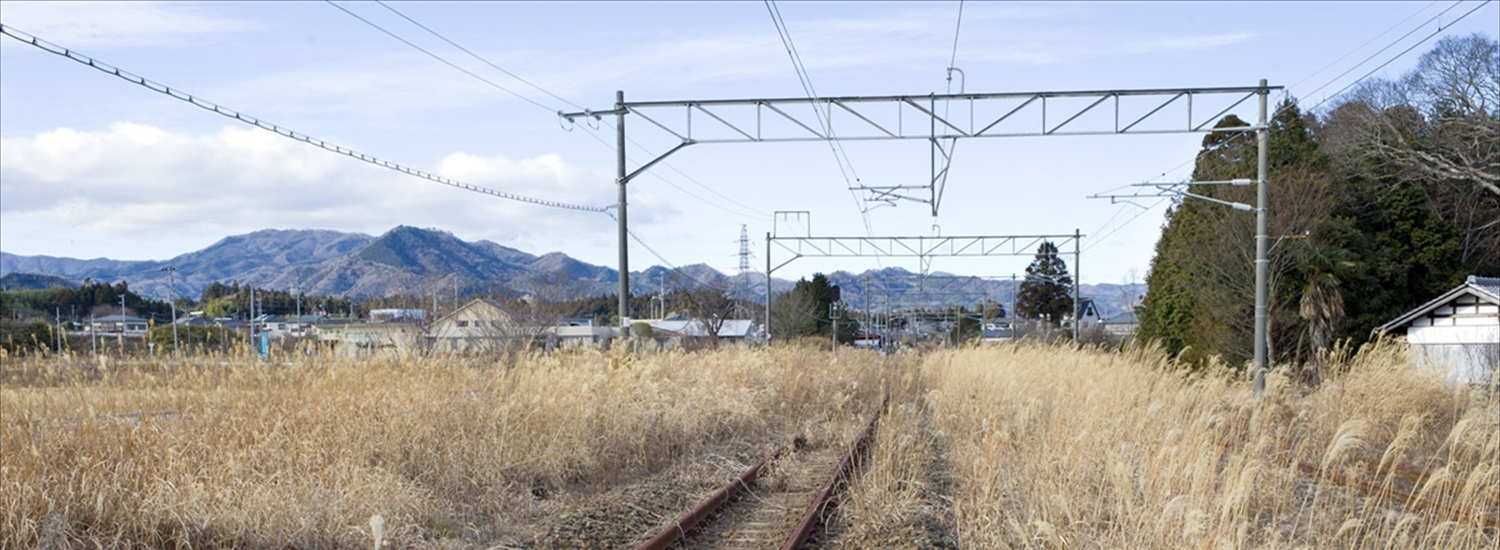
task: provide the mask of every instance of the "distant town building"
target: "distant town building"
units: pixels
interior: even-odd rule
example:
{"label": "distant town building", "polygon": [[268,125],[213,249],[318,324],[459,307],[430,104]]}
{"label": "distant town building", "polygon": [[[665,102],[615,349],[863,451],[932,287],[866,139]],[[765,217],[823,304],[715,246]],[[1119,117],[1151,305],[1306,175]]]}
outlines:
{"label": "distant town building", "polygon": [[370,323],[395,322],[424,322],[427,318],[427,311],[420,309],[374,309],[369,312]]}
{"label": "distant town building", "polygon": [[115,335],[122,334],[126,336],[142,336],[149,330],[150,325],[147,319],[128,315],[110,315],[95,318],[87,325],[86,330],[99,334],[108,334]]}

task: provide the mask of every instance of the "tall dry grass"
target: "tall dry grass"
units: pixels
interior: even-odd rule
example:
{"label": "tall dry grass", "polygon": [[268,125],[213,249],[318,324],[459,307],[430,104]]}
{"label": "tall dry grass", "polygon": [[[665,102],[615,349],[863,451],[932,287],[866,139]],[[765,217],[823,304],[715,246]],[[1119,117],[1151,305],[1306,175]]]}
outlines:
{"label": "tall dry grass", "polygon": [[818,420],[869,407],[881,392],[883,372],[868,355],[773,349],[637,356],[588,353],[529,357],[508,369],[493,363],[436,359],[329,360],[293,366],[250,365],[193,367],[154,362],[131,367],[53,367],[7,361],[0,391],[0,548],[66,547],[369,547],[378,522],[385,540],[398,546],[475,546],[498,537],[525,537],[528,527],[569,499],[603,491],[733,443],[773,441]]}
{"label": "tall dry grass", "polygon": [[945,442],[954,477],[954,536],[966,548],[1425,548],[1490,549],[1500,547],[1500,535],[1492,522],[1500,515],[1500,401],[1484,391],[1452,387],[1408,367],[1397,349],[1373,349],[1349,359],[1345,370],[1314,390],[1299,389],[1273,373],[1267,394],[1254,398],[1246,381],[1217,376],[1183,377],[1150,353],[1118,354],[1036,346],[1011,348],[939,352],[927,356],[923,368],[931,438]]}

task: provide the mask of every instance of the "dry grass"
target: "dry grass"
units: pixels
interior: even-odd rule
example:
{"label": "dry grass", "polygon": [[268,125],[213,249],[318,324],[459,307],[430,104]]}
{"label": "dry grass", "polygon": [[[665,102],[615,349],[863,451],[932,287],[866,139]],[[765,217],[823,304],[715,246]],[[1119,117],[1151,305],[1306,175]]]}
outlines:
{"label": "dry grass", "polygon": [[[1119,354],[1024,346],[1015,348],[943,352],[927,355],[923,369],[934,440],[945,441],[955,477],[954,520],[958,542],[968,548],[1417,548],[1495,549],[1500,539],[1493,522],[1500,513],[1500,401],[1482,391],[1452,388],[1407,368],[1401,354],[1386,348],[1350,358],[1347,370],[1308,394],[1273,374],[1267,395],[1254,399],[1245,381],[1216,377],[1183,378],[1149,353]],[[860,485],[887,483],[912,475],[895,472]],[[1431,472],[1424,478],[1414,478],[1411,472]]]}
{"label": "dry grass", "polygon": [[7,361],[0,391],[0,548],[63,547],[370,547],[376,523],[382,524],[384,540],[397,546],[467,547],[498,539],[525,540],[544,513],[562,511],[569,501],[658,473],[680,459],[713,452],[732,442],[770,442],[824,419],[866,409],[880,395],[882,371],[869,355],[775,349],[643,356],[580,354],[526,358],[513,370],[487,363],[422,359],[313,362],[293,367],[263,365],[192,367],[153,363],[127,368],[51,367]]}
{"label": "dry grass", "polygon": [[[395,547],[479,547],[496,541],[535,541],[545,517],[680,468],[684,461],[730,467],[797,433],[812,439],[837,438],[888,391],[890,402],[864,469],[841,504],[841,547],[1002,548],[1497,548],[1500,536],[1500,400],[1479,392],[1454,389],[1406,368],[1401,355],[1387,348],[1356,356],[1314,392],[1303,391],[1276,375],[1266,396],[1253,398],[1244,379],[1180,376],[1151,353],[1123,354],[1024,346],[877,359],[869,353],[782,348],[641,356],[581,354],[523,358],[510,370],[492,362],[427,359],[314,362],[294,367],[257,365],[193,367],[148,363],[130,367],[53,367],[9,361],[0,370],[0,547],[370,547],[376,526]],[[755,450],[745,456],[721,456],[731,447]]]}

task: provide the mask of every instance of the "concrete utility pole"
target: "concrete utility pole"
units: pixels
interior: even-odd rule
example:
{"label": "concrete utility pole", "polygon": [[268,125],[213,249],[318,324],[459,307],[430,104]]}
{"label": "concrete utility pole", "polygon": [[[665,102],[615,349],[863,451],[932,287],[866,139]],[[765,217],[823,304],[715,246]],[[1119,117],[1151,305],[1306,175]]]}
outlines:
{"label": "concrete utility pole", "polygon": [[766,257],[766,283],[764,299],[765,305],[765,322],[763,326],[767,343],[771,342],[771,311],[772,279],[771,275],[772,269],[771,251],[772,241],[772,233],[768,231],[766,234],[766,246],[767,250]]}
{"label": "concrete utility pole", "polygon": [[171,305],[174,349],[173,350],[174,354],[178,354],[180,349],[175,304],[175,276],[176,268],[173,266],[167,266],[161,270],[169,273],[169,298]]}
{"label": "concrete utility pole", "polygon": [[627,185],[628,181],[626,145],[624,92],[616,91],[616,102],[615,106],[617,138],[616,152],[617,160],[617,227],[619,269],[618,278],[618,301],[619,319],[622,337],[628,337],[630,328],[628,316],[629,294],[629,268],[627,208]]}
{"label": "concrete utility pole", "polygon": [[1265,389],[1265,376],[1268,365],[1267,348],[1267,336],[1268,314],[1267,310],[1268,276],[1268,139],[1267,102],[1269,92],[1266,79],[1261,79],[1258,95],[1259,113],[1257,128],[1258,157],[1257,162],[1256,252],[1255,269],[1256,273],[1255,306],[1253,391],[1255,395],[1261,395]]}
{"label": "concrete utility pole", "polygon": [[252,285],[250,289],[248,342],[252,358],[256,356],[255,327],[255,320],[256,300],[255,289]]}
{"label": "concrete utility pole", "polygon": [[[1270,247],[1268,232],[1269,201],[1268,197],[1269,159],[1269,142],[1268,98],[1270,91],[1283,88],[1269,86],[1266,79],[1260,79],[1258,87],[1250,90],[1258,99],[1258,116],[1256,125],[1238,128],[1218,128],[1213,131],[1222,133],[1233,132],[1237,135],[1253,130],[1257,139],[1257,179],[1236,179],[1220,181],[1195,181],[1174,184],[1150,183],[1132,184],[1132,187],[1154,188],[1156,192],[1149,194],[1137,193],[1129,195],[1104,194],[1094,195],[1089,198],[1108,198],[1112,201],[1157,197],[1194,198],[1256,214],[1256,226],[1255,289],[1252,380],[1253,393],[1258,396],[1265,391],[1265,375],[1269,367],[1268,332],[1268,255]],[[1254,206],[1215,198],[1176,188],[1182,185],[1225,185],[1246,186],[1256,184],[1256,202]]]}
{"label": "concrete utility pole", "polygon": [[1073,298],[1074,304],[1073,327],[1073,343],[1079,342],[1081,326],[1081,306],[1080,299],[1081,269],[1079,265],[1080,257],[1080,252],[1079,243],[1081,234],[1079,230],[1075,228],[1075,234],[1073,242],[1074,246],[1074,271]]}
{"label": "concrete utility pole", "polygon": [[126,296],[122,294],[120,297],[121,307],[121,316],[120,329],[117,335],[117,341],[121,356],[124,356],[123,337],[126,326]]}
{"label": "concrete utility pole", "polygon": [[838,303],[837,302],[829,304],[829,316],[831,323],[831,351],[837,351],[837,338],[838,322],[840,318],[840,313]]}

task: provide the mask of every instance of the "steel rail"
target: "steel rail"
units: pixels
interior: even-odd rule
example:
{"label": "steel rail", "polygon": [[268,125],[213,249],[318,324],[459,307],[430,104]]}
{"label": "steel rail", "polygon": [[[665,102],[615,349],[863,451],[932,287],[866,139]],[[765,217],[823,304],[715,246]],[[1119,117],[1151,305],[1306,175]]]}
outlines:
{"label": "steel rail", "polygon": [[788,446],[781,446],[767,457],[718,490],[691,510],[667,525],[651,539],[637,547],[637,550],[665,550],[682,539],[699,524],[758,478],[766,465],[783,454],[787,450]]}
{"label": "steel rail", "polygon": [[860,436],[851,446],[837,467],[824,484],[803,516],[781,548],[785,550],[797,550],[805,543],[815,527],[821,522],[823,514],[828,506],[834,490],[846,477],[848,471],[853,465],[855,457],[874,433],[881,412],[886,407],[882,406],[872,417],[867,426]]}
{"label": "steel rail", "polygon": [[[1494,529],[1500,526],[1500,519],[1482,510],[1467,514],[1448,505],[1419,496],[1415,493],[1395,487],[1344,474],[1337,469],[1323,467],[1306,461],[1298,460],[1296,464],[1299,469],[1320,479],[1326,477],[1334,483],[1346,486],[1355,485],[1367,493],[1378,497],[1382,496],[1397,497],[1405,508],[1426,508],[1459,519],[1471,517],[1478,520],[1484,529]],[[1414,485],[1413,490],[1420,494],[1420,485],[1430,474],[1398,466],[1394,471],[1411,480]]]}

